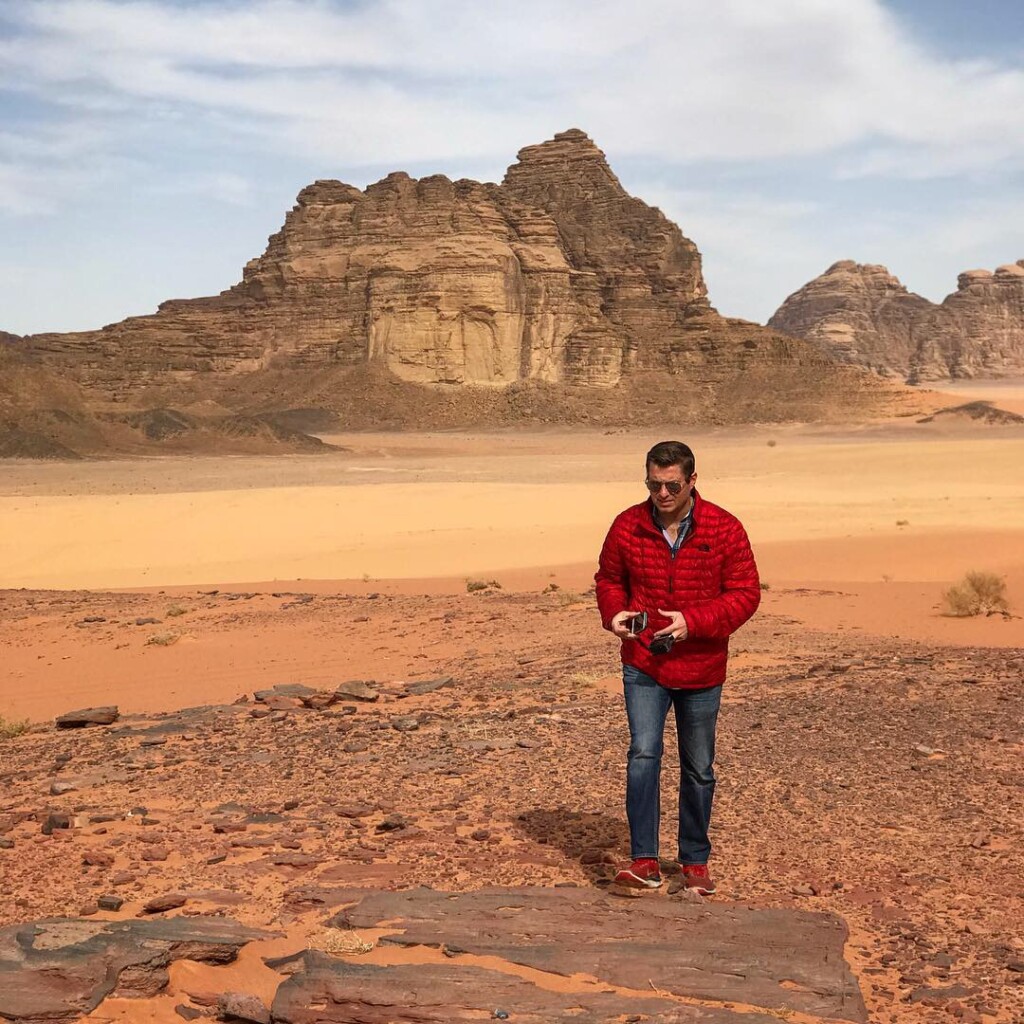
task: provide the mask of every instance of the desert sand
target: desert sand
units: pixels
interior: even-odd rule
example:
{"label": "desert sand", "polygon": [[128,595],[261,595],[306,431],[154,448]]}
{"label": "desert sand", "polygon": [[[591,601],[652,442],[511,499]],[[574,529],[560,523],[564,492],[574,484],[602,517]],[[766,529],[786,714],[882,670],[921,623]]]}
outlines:
{"label": "desert sand", "polygon": [[[0,924],[87,909],[99,892],[118,892],[125,907],[95,920],[133,920],[146,900],[174,890],[190,894],[184,913],[214,912],[287,935],[248,947],[232,969],[173,965],[169,990],[156,1001],[108,1000],[93,1019],[175,1020],[174,1003],[201,1007],[205,992],[229,982],[269,1001],[278,980],[256,957],[302,946],[345,885],[473,890],[483,885],[603,885],[625,842],[620,789],[624,745],[615,644],[600,628],[590,589],[597,549],[613,514],[642,497],[642,454],[656,439],[681,435],[696,448],[700,492],[738,513],[749,529],[766,587],[758,616],[735,637],[721,738],[716,854],[723,900],[838,913],[851,931],[845,950],[873,1021],[1013,1021],[1020,1010],[1021,912],[1020,706],[1024,637],[1024,429],[903,421],[843,429],[797,426],[708,431],[355,434],[329,439],[347,449],[324,457],[176,459],[0,464],[0,717],[39,723],[5,744],[5,781]],[[972,568],[1003,575],[1013,615],[958,619],[941,614],[942,590]],[[329,692],[346,679],[376,680],[377,702],[319,712],[286,695],[254,702],[255,691],[290,682]],[[55,734],[49,721],[64,710],[116,703],[124,728]],[[53,810],[79,815],[83,827],[41,836],[39,823]],[[448,679],[439,690],[413,695],[409,683]],[[71,781],[74,790],[54,796],[53,779]],[[124,809],[143,803],[150,827]],[[494,584],[467,593],[467,579]]]}
{"label": "desert sand", "polygon": [[[324,457],[159,459],[74,463],[4,463],[0,501],[0,588],[154,591],[146,617],[161,617],[177,596],[224,589],[253,593],[248,608],[281,604],[272,593],[328,592],[440,595],[464,592],[467,579],[496,580],[507,590],[538,591],[551,582],[574,593],[588,590],[603,535],[616,511],[643,498],[642,455],[651,442],[683,432],[668,426],[659,432],[503,432],[491,434],[355,434],[329,438],[346,450]],[[738,513],[748,528],[766,586],[766,606],[807,627],[964,645],[1024,647],[1024,618],[941,616],[942,591],[972,569],[1004,576],[1012,604],[1024,599],[1024,429],[892,423],[843,430],[796,426],[686,433],[698,456],[699,487],[704,496]],[[202,635],[203,612],[190,616],[184,641],[158,657],[138,631],[121,639],[114,659],[82,637],[35,621],[27,631],[9,626],[0,715],[43,720],[74,704],[114,702],[131,711],[169,710],[198,701],[233,700],[244,677],[254,685],[271,683],[288,670],[319,681],[334,677],[342,665],[371,676],[390,669],[400,653],[382,660],[352,623],[300,639],[270,623],[255,634],[221,627]],[[352,640],[339,656],[338,636]]]}

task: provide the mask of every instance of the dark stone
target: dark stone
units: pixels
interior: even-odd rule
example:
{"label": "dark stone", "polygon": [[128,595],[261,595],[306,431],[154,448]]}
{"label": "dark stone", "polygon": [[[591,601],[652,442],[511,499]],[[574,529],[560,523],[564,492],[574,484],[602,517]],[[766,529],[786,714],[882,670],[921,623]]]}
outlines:
{"label": "dark stone", "polygon": [[384,818],[376,827],[377,833],[397,831],[407,828],[410,823],[410,819],[399,813],[391,813]]}
{"label": "dark stone", "polygon": [[72,823],[72,819],[69,814],[61,812],[51,812],[43,822],[41,828],[42,833],[46,835],[52,834],[54,830],[71,828]]}
{"label": "dark stone", "polygon": [[124,899],[114,894],[106,894],[99,897],[97,901],[98,908],[102,910],[115,912],[121,909],[124,903]]}
{"label": "dark stone", "polygon": [[92,725],[110,725],[118,719],[119,713],[117,706],[103,706],[72,711],[59,716],[56,720],[56,726],[63,729],[84,727]]}
{"label": "dark stone", "polygon": [[411,682],[406,685],[405,690],[406,694],[412,696],[418,696],[426,694],[451,685],[454,681],[452,676],[445,676],[434,679]]}
{"label": "dark stone", "polygon": [[178,908],[185,905],[188,900],[188,895],[181,893],[169,893],[154,898],[148,901],[143,907],[143,912],[149,914],[161,913],[169,910]]}
{"label": "dark stone", "polygon": [[222,1019],[231,1022],[245,1022],[245,1024],[270,1024],[270,1014],[267,1008],[259,998],[250,994],[230,992],[221,995],[218,1000],[217,1009]]}
{"label": "dark stone", "polygon": [[316,693],[316,690],[303,684],[277,684],[271,688],[259,690],[254,693],[254,700],[262,703],[277,697],[290,697],[300,699]]}
{"label": "dark stone", "polygon": [[365,681],[352,680],[338,684],[335,691],[340,699],[348,699],[365,702],[375,702],[379,700],[379,693]]}

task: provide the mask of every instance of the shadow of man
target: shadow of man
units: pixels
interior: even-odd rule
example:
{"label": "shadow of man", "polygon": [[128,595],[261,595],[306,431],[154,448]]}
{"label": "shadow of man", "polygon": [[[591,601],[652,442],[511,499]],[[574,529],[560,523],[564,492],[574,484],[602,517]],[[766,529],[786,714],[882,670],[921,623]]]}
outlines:
{"label": "shadow of man", "polygon": [[624,820],[599,813],[576,811],[559,808],[533,808],[519,814],[515,822],[519,830],[539,844],[555,847],[568,858],[579,863],[593,885],[609,885],[614,874],[614,866],[621,858],[618,851],[629,845],[629,835]]}

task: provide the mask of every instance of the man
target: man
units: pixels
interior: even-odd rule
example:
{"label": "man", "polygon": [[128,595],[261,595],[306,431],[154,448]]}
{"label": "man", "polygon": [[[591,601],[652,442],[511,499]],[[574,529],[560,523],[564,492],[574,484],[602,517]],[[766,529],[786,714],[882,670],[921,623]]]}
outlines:
{"label": "man", "polygon": [[658,442],[647,454],[645,465],[649,500],[622,511],[615,519],[604,542],[595,579],[597,599],[603,625],[620,639],[626,710],[630,732],[626,795],[632,862],[615,876],[618,884],[641,889],[661,886],[659,862],[660,775],[665,723],[670,706],[675,714],[681,771],[678,801],[678,856],[684,885],[706,896],[716,891],[707,866],[711,850],[708,833],[715,783],[713,768],[716,725],[727,662],[729,636],[751,617],[760,602],[760,581],[748,538],[740,522],[727,511],[701,498],[696,489],[695,459],[690,448],[679,441]]}

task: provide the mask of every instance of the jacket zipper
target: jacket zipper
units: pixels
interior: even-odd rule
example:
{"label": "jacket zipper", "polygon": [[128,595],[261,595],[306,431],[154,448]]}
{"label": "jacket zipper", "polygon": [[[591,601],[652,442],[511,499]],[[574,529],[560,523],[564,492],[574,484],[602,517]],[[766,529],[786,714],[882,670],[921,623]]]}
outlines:
{"label": "jacket zipper", "polygon": [[668,591],[670,594],[674,592],[674,564],[678,553],[682,547],[689,543],[693,535],[695,527],[691,523],[691,528],[684,539],[678,546],[670,549],[670,561],[669,582]]}

